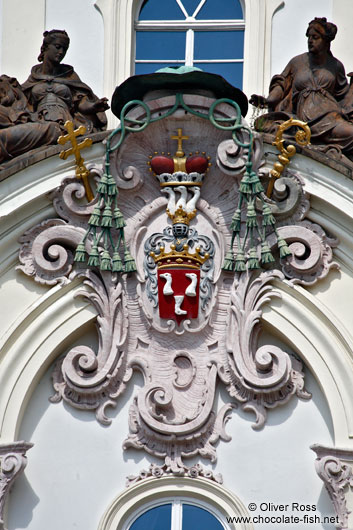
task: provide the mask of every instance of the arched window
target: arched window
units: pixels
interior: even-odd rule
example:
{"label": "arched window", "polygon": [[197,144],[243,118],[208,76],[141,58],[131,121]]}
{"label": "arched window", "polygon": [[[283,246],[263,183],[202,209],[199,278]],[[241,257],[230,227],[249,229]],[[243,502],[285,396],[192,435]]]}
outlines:
{"label": "arched window", "polygon": [[209,72],[219,74],[226,78],[230,83],[241,88],[243,76],[244,32],[245,26],[243,12],[240,0],[162,0],[146,0],[143,4],[136,26],[136,53],[135,74],[141,74],[150,73],[166,66],[194,66]]}
{"label": "arched window", "polygon": [[203,505],[195,504],[196,501],[191,501],[180,499],[175,499],[169,503],[161,504],[145,509],[142,514],[135,516],[133,522],[127,526],[127,530],[144,530],[148,529],[159,530],[195,530],[195,528],[204,528],[208,530],[228,530],[228,526],[224,526],[220,521],[216,514],[212,513]]}
{"label": "arched window", "polygon": [[152,477],[138,482],[129,487],[115,498],[105,512],[99,524],[98,530],[197,530],[201,528],[207,530],[235,530],[234,524],[226,522],[228,517],[238,517],[240,522],[236,525],[238,530],[253,530],[253,526],[250,522],[250,514],[239,498],[219,484],[208,479],[168,476],[164,476],[157,479]]}

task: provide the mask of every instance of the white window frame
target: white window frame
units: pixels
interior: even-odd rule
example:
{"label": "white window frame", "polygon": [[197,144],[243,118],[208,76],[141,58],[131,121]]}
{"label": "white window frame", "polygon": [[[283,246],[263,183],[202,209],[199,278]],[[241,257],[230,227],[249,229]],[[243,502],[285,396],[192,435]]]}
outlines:
{"label": "white window frame", "polygon": [[[112,94],[116,86],[120,85],[124,80],[133,75],[135,55],[135,24],[138,19],[143,0],[96,0],[95,5],[103,17],[104,29],[104,71],[103,94]],[[241,0],[245,21],[244,48],[243,91],[249,96],[253,93],[262,94],[267,92],[270,80],[271,61],[272,21],[274,13],[284,4],[284,0]],[[118,123],[118,118],[111,117],[108,127],[115,127]]]}
{"label": "white window frame", "polygon": [[187,504],[201,508],[210,513],[222,526],[224,530],[229,530],[230,526],[222,521],[222,517],[215,507],[199,499],[182,496],[178,497],[168,497],[152,501],[141,507],[127,519],[123,527],[123,530],[130,530],[131,525],[142,515],[149,510],[166,504],[172,504],[171,513],[171,525],[170,530],[182,530],[183,504]]}
{"label": "white window frame", "polygon": [[175,0],[179,6],[185,17],[185,20],[137,20],[135,23],[135,31],[186,31],[185,60],[154,60],[153,58],[146,60],[136,60],[136,64],[145,63],[158,63],[167,65],[171,63],[181,64],[192,67],[196,61],[198,64],[215,63],[223,63],[227,64],[236,63],[243,63],[245,59],[210,59],[194,60],[194,31],[238,31],[245,30],[245,19],[239,19],[196,20],[196,17],[207,0],[201,0],[191,17],[185,10],[181,0]]}
{"label": "white window frame", "polygon": [[[226,530],[254,530],[252,523],[239,523],[235,524],[226,522],[226,517],[241,516],[245,518],[250,517],[250,514],[238,497],[217,483],[207,479],[167,476],[157,479],[153,477],[141,481],[131,486],[125,490],[113,500],[102,517],[97,530],[127,530],[134,520],[150,508],[176,500],[204,508],[217,518]],[[174,530],[182,530],[176,526],[181,524],[180,510],[176,509],[174,515]]]}

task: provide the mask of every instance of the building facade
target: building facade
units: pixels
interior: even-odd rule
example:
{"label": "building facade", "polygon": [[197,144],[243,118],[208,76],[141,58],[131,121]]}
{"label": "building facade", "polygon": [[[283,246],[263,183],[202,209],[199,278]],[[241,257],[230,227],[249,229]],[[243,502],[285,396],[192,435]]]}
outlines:
{"label": "building facade", "polygon": [[[278,244],[270,233],[268,241],[276,260],[273,275],[267,266],[251,274],[222,271],[231,240],[233,215],[238,203],[247,160],[266,186],[279,153],[269,135],[255,135],[254,154],[249,158],[248,124],[253,119],[238,93],[230,93],[244,114],[236,123],[237,107],[225,100],[212,107],[219,96],[199,79],[183,89],[172,84],[147,87],[135,98],[136,84],[128,84],[121,101],[145,98],[144,106],[127,110],[127,135],[114,152],[122,131],[111,138],[110,170],[118,190],[118,205],[125,219],[124,239],[138,271],[112,277],[109,271],[89,269],[73,261],[75,249],[90,226],[89,220],[97,201],[87,205],[82,186],[75,180],[74,158],[59,159],[60,145],[47,146],[4,163],[0,172],[1,250],[1,340],[0,385],[2,514],[7,530],[32,529],[138,530],[144,528],[182,530],[201,527],[217,530],[282,528],[299,529],[353,528],[351,488],[353,451],[352,378],[352,264],[353,168],[351,161],[306,146],[298,149],[277,185],[272,205],[279,231],[293,252],[289,267],[279,259]],[[111,99],[116,88],[140,68],[167,64],[220,69],[231,85],[234,68],[240,70],[244,94],[266,94],[271,76],[282,71],[290,58],[306,50],[306,24],[316,16],[325,16],[339,26],[332,50],[350,72],[350,15],[353,8],[348,0],[303,1],[251,0],[224,4],[224,18],[202,18],[202,9],[215,10],[215,3],[170,0],[170,9],[179,9],[179,18],[152,18],[153,10],[144,16],[151,0],[83,0],[72,2],[0,0],[1,71],[24,82],[37,58],[44,29],[66,29],[71,40],[66,59],[97,95]],[[206,294],[195,291],[200,305],[196,317],[176,314],[187,307],[173,298],[171,313],[161,313],[167,279],[157,260],[151,263],[151,253],[173,242],[171,229],[177,224],[178,201],[183,214],[197,212],[187,220],[195,238],[185,254],[195,260],[195,245],[201,246],[197,272]],[[94,134],[92,146],[81,153],[95,183],[101,182],[105,171],[106,132]],[[238,44],[238,52],[202,56],[202,37],[225,33],[224,42]],[[183,150],[186,157],[200,155],[212,165],[187,171],[174,164]],[[168,56],[150,55],[172,34],[184,42]],[[155,156],[169,157],[174,168],[160,172],[148,165]],[[206,176],[199,180],[174,181],[177,173]],[[102,213],[109,194],[97,186]],[[182,104],[168,115],[180,90],[184,95]],[[109,111],[108,129],[118,126],[119,118]],[[236,143],[232,135],[234,122],[243,127]],[[136,129],[147,120],[146,104],[152,113],[147,128]],[[166,182],[157,176],[171,174]],[[151,43],[143,40],[151,31]],[[184,259],[181,247],[177,259]]]}

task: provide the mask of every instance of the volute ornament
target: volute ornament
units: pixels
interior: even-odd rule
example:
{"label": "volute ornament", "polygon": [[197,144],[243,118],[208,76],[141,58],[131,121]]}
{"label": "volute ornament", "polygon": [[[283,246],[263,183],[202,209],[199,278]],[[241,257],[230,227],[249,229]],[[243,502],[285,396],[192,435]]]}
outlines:
{"label": "volute ornament", "polygon": [[[272,286],[284,281],[310,284],[325,276],[332,265],[332,241],[321,228],[305,219],[310,199],[304,194],[300,177],[286,170],[277,182],[271,199],[264,194],[270,177],[264,163],[261,141],[246,125],[236,101],[171,91],[161,97],[148,101],[134,100],[123,105],[120,116],[121,124],[107,139],[104,164],[94,200],[85,207],[74,202],[84,194],[83,184],[67,177],[51,197],[59,219],[46,221],[23,235],[20,257],[22,271],[39,282],[50,285],[76,280],[84,283],[80,294],[96,308],[99,343],[97,352],[85,346],[73,347],[57,364],[53,373],[54,401],[64,400],[77,409],[94,411],[99,422],[110,423],[109,408],[116,405],[134,371],[141,372],[144,382],[130,406],[129,429],[123,448],[141,449],[165,462],[147,473],[203,474],[199,468],[191,470],[183,460],[195,456],[216,461],[216,442],[231,440],[224,427],[237,403],[245,410],[255,413],[255,429],[265,425],[268,410],[284,404],[295,395],[306,400],[311,396],[305,391],[303,366],[298,358],[274,345],[258,346],[262,308],[281,293]],[[215,410],[216,385],[225,385],[230,399],[219,411]],[[127,184],[124,167],[132,171],[131,186]],[[305,236],[305,253],[300,257],[300,247]]]}

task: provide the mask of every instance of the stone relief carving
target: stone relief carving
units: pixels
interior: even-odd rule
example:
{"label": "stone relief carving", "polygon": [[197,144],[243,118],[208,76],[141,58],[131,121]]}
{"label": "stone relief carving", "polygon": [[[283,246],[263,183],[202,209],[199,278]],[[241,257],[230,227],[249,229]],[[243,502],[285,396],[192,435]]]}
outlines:
{"label": "stone relief carving", "polygon": [[[272,345],[258,347],[262,306],[278,295],[270,282],[284,279],[304,285],[324,277],[332,266],[332,247],[334,243],[321,228],[305,219],[310,200],[303,192],[300,177],[287,171],[276,183],[272,198],[265,197],[262,189],[270,175],[263,166],[261,140],[257,137],[253,148],[246,124],[235,117],[234,106],[223,100],[216,104],[212,98],[178,94],[151,101],[148,112],[144,102],[129,111],[126,119],[131,125],[125,138],[122,129],[108,138],[105,169],[99,181],[97,197],[90,204],[82,205],[83,185],[69,178],[51,196],[60,219],[48,220],[26,232],[21,241],[20,269],[36,281],[50,285],[80,277],[85,285],[82,295],[96,307],[99,342],[98,352],[83,346],[73,348],[57,364],[53,374],[55,393],[51,401],[64,400],[80,410],[94,410],[99,422],[110,423],[107,408],[116,404],[135,370],[142,374],[145,383],[130,406],[129,432],[123,446],[138,448],[164,460],[163,470],[174,474],[191,472],[182,459],[198,455],[215,461],[217,440],[230,440],[224,429],[230,412],[239,402],[244,410],[255,413],[255,429],[264,426],[268,409],[284,404],[294,395],[306,399],[311,396],[304,389],[303,367],[296,357]],[[248,265],[234,274],[232,251],[224,251],[235,242],[230,226],[238,226],[238,244],[243,241],[243,262]],[[218,412],[214,410],[215,389],[219,381],[226,386],[230,400]],[[236,120],[236,140],[232,129],[215,125],[219,119]],[[263,230],[248,243],[249,228],[260,224]],[[233,215],[241,193],[251,198]],[[236,146],[233,152],[229,145],[230,135]],[[73,271],[74,247],[77,264]],[[215,118],[208,119],[211,108]],[[123,248],[125,265],[120,256]],[[260,273],[260,260],[264,270]]]}
{"label": "stone relief carving", "polygon": [[346,495],[349,487],[353,487],[353,472],[352,468],[353,456],[353,452],[348,450],[333,448],[328,448],[316,444],[310,447],[316,453],[317,457],[315,461],[316,472],[324,483],[328,493],[334,506],[335,512],[338,517],[340,530],[349,528],[348,523],[348,519],[350,512],[347,507],[346,500]]}
{"label": "stone relief carving", "polygon": [[30,443],[20,442],[14,442],[10,444],[0,445],[0,530],[6,530],[3,519],[4,515],[4,510],[6,499],[13,483],[26,466],[27,463],[26,452],[34,445]]}
{"label": "stone relief carving", "polygon": [[221,474],[215,474],[210,470],[199,464],[190,467],[184,466],[184,472],[181,468],[175,472],[165,464],[163,466],[159,466],[155,464],[151,464],[147,470],[141,470],[139,474],[135,476],[133,475],[128,476],[126,482],[126,487],[129,487],[142,480],[144,480],[149,477],[160,478],[171,474],[177,476],[186,476],[190,478],[204,478],[215,482],[219,484],[223,484],[223,479]]}

